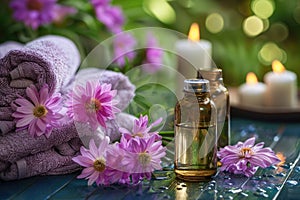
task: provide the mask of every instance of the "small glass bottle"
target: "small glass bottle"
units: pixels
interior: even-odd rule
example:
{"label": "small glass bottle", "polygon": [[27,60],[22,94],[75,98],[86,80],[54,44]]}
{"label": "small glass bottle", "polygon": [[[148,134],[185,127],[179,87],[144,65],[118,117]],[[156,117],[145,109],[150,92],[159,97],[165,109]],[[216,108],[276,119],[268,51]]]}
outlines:
{"label": "small glass bottle", "polygon": [[193,181],[206,180],[216,173],[217,167],[217,140],[216,121],[217,123],[216,115],[217,113],[216,108],[213,102],[210,98],[210,90],[209,81],[204,79],[188,79],[184,81],[184,97],[178,101],[175,107],[175,115],[174,119],[175,131],[175,173],[178,178],[188,181]]}
{"label": "small glass bottle", "polygon": [[217,125],[218,145],[218,149],[222,147],[222,148],[230,144],[230,112],[229,93],[226,87],[224,86],[222,74],[222,69],[218,69],[216,68],[209,71],[203,70],[199,70],[197,73],[197,78],[204,78],[210,81],[210,88],[211,98],[214,102],[216,106],[217,110]]}

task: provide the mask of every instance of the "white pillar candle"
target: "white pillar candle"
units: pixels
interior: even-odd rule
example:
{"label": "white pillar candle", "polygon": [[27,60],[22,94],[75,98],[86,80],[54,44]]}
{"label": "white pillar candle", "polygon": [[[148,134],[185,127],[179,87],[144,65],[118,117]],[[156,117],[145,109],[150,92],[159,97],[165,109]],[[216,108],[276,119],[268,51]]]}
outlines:
{"label": "white pillar candle", "polygon": [[298,100],[297,95],[297,77],[295,73],[290,71],[285,70],[285,68],[278,60],[274,60],[272,64],[272,66],[273,72],[269,72],[264,76],[264,80],[267,86],[267,91],[266,96],[265,103],[267,106],[276,107],[296,107],[297,105]]}
{"label": "white pillar candle", "polygon": [[[211,42],[200,38],[200,34],[199,27],[197,23],[193,23],[191,26],[188,37],[188,39],[178,40],[175,44],[175,50],[178,58],[178,62],[177,67],[178,71],[185,79],[192,78],[197,78],[197,70],[203,69],[206,70],[211,68],[211,64],[212,46]],[[182,93],[183,87],[183,81],[178,81],[177,88],[178,92]]]}
{"label": "white pillar candle", "polygon": [[258,82],[256,75],[252,72],[249,72],[247,75],[246,79],[246,83],[241,85],[238,90],[240,103],[241,105],[252,106],[263,106],[264,102],[264,98],[266,90],[266,86],[264,83]]}

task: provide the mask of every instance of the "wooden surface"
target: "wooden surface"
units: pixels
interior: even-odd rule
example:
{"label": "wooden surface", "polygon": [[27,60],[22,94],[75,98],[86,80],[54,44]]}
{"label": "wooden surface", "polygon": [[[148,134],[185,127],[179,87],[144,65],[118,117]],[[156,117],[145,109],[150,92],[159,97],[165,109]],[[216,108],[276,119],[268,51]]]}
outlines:
{"label": "wooden surface", "polygon": [[273,167],[258,170],[254,177],[250,178],[220,172],[209,182],[202,182],[194,183],[184,182],[176,179],[171,166],[166,167],[164,170],[155,172],[151,181],[145,181],[137,185],[133,186],[116,185],[96,187],[95,185],[88,187],[85,180],[76,179],[77,173],[59,176],[46,176],[34,177],[17,181],[4,182],[0,182],[0,199],[52,199],[56,200],[97,199],[168,199],[250,199],[299,199],[300,193],[300,188],[299,184],[300,178],[300,138],[300,124],[296,123],[275,123],[253,120],[237,118],[232,118],[232,142],[235,143],[239,140],[244,140],[254,135],[258,138],[257,142],[264,141],[267,146],[271,146],[276,153],[281,152],[286,158],[285,164],[281,167]]}

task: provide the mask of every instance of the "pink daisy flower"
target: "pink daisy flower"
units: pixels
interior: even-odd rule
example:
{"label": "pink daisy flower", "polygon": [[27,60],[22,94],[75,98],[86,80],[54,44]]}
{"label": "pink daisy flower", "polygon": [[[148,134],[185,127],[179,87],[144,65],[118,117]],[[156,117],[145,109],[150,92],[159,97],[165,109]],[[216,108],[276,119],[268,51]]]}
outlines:
{"label": "pink daisy flower", "polygon": [[16,99],[14,103],[17,107],[15,112],[11,115],[16,119],[16,128],[28,128],[30,135],[35,136],[40,136],[44,134],[49,137],[53,128],[58,126],[60,120],[64,116],[59,113],[62,108],[60,92],[49,97],[48,85],[44,85],[39,92],[33,84],[26,89],[26,95],[30,100],[23,98]]}
{"label": "pink daisy flower", "polygon": [[16,20],[21,21],[25,23],[25,25],[29,26],[34,29],[36,29],[41,25],[48,24],[53,21],[54,14],[55,10],[56,0],[12,0],[10,4],[10,6],[13,10],[14,12],[13,16]]}
{"label": "pink daisy flower", "polygon": [[142,68],[145,71],[151,74],[155,73],[156,72],[162,68],[163,56],[163,50],[159,48],[158,42],[155,37],[151,34],[148,34],[147,37],[146,57],[145,63]]}
{"label": "pink daisy flower", "polygon": [[83,178],[88,179],[88,185],[92,185],[95,181],[97,185],[102,184],[109,184],[110,182],[106,173],[107,173],[107,162],[106,158],[107,154],[107,150],[109,145],[109,137],[105,137],[101,142],[98,147],[96,145],[93,139],[89,141],[89,149],[87,149],[83,147],[80,148],[80,153],[82,154],[72,158],[73,161],[80,165],[84,167],[83,171],[82,172],[77,178]]}
{"label": "pink daisy flower", "polygon": [[121,33],[115,36],[113,43],[114,53],[114,58],[117,65],[121,68],[123,68],[124,67],[126,63],[126,58],[128,61],[132,61],[135,58],[136,54],[135,50],[134,52],[135,45],[136,47],[137,42],[133,36],[129,33]]}
{"label": "pink daisy flower", "polygon": [[228,171],[235,174],[243,174],[249,177],[255,174],[259,166],[260,167],[265,168],[271,166],[272,164],[276,164],[280,162],[278,158],[270,148],[263,148],[264,144],[263,142],[259,143],[255,145],[255,136],[243,142],[239,142],[233,146],[227,146],[223,148],[222,147],[218,153],[218,156],[221,160],[222,165],[220,169],[222,171]]}
{"label": "pink daisy flower", "polygon": [[118,182],[124,184],[129,184],[130,182],[130,174],[128,170],[120,161],[122,161],[124,158],[126,152],[124,149],[120,148],[120,144],[119,143],[115,143],[108,149],[107,154],[107,160],[109,164],[109,168],[107,174],[112,184]]}
{"label": "pink daisy flower", "polygon": [[95,131],[98,127],[100,125],[106,128],[105,122],[109,119],[115,118],[115,113],[120,112],[118,108],[114,106],[118,103],[113,100],[117,92],[116,90],[111,90],[111,84],[105,84],[107,83],[101,84],[96,81],[92,82],[88,81],[85,88],[81,86],[77,86],[77,87],[70,95],[71,97],[67,103],[68,109],[67,113],[69,116],[74,118],[74,120],[82,122],[88,122]]}
{"label": "pink daisy flower", "polygon": [[150,132],[151,129],[156,126],[160,124],[162,120],[162,118],[160,118],[148,126],[148,117],[147,115],[143,116],[141,114],[139,119],[134,121],[134,125],[132,131],[130,131],[124,128],[119,128],[119,130],[122,134],[122,138],[123,137],[127,140],[137,137],[149,137],[153,135],[155,135],[155,139],[160,141],[161,137],[156,131],[154,132]]}
{"label": "pink daisy flower", "polygon": [[134,138],[129,141],[122,141],[126,143],[121,145],[126,152],[124,158],[122,161],[122,165],[124,165],[131,174],[132,180],[133,183],[137,183],[144,178],[151,179],[151,173],[155,170],[159,170],[162,168],[160,164],[161,162],[161,158],[165,156],[166,148],[162,146],[162,141],[155,141],[156,137],[154,135],[148,138]]}

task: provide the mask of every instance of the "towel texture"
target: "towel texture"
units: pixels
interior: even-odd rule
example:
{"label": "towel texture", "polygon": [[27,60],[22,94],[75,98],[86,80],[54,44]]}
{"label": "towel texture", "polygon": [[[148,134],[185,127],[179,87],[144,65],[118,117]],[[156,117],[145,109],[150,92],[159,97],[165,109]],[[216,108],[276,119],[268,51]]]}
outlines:
{"label": "towel texture", "polygon": [[0,103],[1,107],[9,106],[12,101],[16,99],[17,95],[25,96],[25,88],[31,84],[35,84],[39,89],[46,83],[49,87],[49,94],[60,91],[68,84],[69,84],[80,64],[80,55],[74,43],[68,39],[60,36],[45,36],[26,44],[22,49],[17,50],[13,50],[6,54],[0,61],[0,95],[4,98],[1,98]]}
{"label": "towel texture", "polygon": [[21,49],[23,46],[23,44],[13,41],[9,41],[5,42],[1,44],[0,45],[0,58],[4,57],[9,51],[14,50]]}

